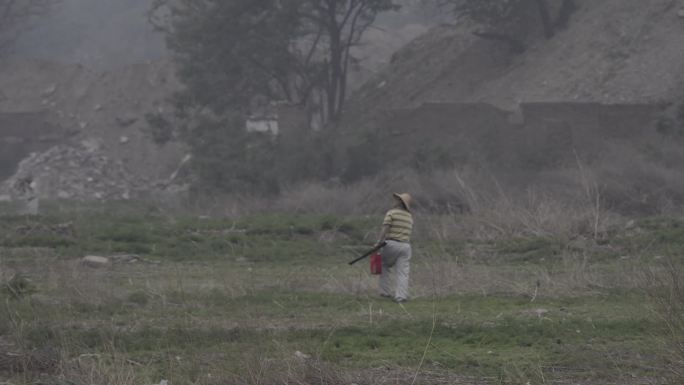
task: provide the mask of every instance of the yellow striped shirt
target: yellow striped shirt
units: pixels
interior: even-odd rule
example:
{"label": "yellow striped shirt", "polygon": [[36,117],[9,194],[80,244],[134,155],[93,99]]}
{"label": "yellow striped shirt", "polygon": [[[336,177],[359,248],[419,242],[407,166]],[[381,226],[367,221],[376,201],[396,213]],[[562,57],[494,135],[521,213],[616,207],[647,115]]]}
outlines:
{"label": "yellow striped shirt", "polygon": [[399,209],[390,209],[387,213],[383,222],[383,225],[389,225],[389,230],[386,236],[386,240],[394,240],[404,242],[410,242],[411,232],[412,234],[413,220],[412,215],[407,211]]}

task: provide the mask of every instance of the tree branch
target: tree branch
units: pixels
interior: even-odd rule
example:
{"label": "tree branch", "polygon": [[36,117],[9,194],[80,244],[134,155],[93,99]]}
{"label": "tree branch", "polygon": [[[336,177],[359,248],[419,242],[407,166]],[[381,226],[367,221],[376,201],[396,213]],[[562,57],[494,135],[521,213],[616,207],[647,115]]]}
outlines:
{"label": "tree branch", "polygon": [[546,0],[536,0],[538,10],[539,10],[541,20],[544,31],[545,37],[550,40],[554,35],[554,27],[551,18]]}

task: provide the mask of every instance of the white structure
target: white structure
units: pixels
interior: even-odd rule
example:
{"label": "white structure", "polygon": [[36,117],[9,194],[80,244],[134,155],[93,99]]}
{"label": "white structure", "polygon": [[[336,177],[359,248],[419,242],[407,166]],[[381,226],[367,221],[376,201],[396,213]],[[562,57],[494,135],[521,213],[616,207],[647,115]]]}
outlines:
{"label": "white structure", "polygon": [[246,124],[246,128],[247,132],[252,133],[266,133],[275,136],[279,136],[279,130],[278,115],[274,116],[251,116],[247,119]]}

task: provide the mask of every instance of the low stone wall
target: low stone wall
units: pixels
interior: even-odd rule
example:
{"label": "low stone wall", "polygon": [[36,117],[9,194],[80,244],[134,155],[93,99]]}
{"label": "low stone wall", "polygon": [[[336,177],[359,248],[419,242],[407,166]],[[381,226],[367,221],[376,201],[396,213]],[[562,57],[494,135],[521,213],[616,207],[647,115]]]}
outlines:
{"label": "low stone wall", "polygon": [[533,161],[529,166],[544,167],[554,167],[575,158],[575,154],[581,154],[583,158],[589,161],[600,157],[607,144],[622,141],[633,141],[656,134],[654,123],[657,117],[663,110],[663,106],[643,104],[621,104],[609,105],[594,103],[527,103],[521,105],[522,121],[518,153]]}
{"label": "low stone wall", "polygon": [[445,161],[457,164],[464,164],[485,160],[500,171],[513,170],[537,170],[559,167],[566,163],[575,161],[575,154],[580,154],[585,160],[599,157],[607,144],[614,141],[635,140],[650,135],[656,135],[654,123],[663,110],[663,106],[643,104],[622,104],[610,105],[595,103],[554,102],[550,103],[522,103],[518,111],[506,111],[485,103],[427,103],[415,109],[389,111],[379,129],[383,143],[383,158],[399,159],[412,166],[421,166],[421,162],[438,164]]}

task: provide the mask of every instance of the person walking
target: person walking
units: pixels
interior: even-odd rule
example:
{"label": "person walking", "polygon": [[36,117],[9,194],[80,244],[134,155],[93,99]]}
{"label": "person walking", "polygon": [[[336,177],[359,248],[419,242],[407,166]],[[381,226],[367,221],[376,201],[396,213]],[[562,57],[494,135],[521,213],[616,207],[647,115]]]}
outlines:
{"label": "person walking", "polygon": [[[382,230],[377,245],[387,242],[386,246],[381,250],[382,260],[382,270],[379,281],[380,295],[387,298],[393,298],[395,302],[400,303],[406,302],[409,298],[409,284],[410,262],[412,252],[410,241],[413,228],[413,220],[411,212],[411,206],[412,196],[406,193],[398,194],[393,194],[394,207],[387,212],[383,222]],[[395,277],[395,287],[392,291],[391,282],[393,273]]]}

